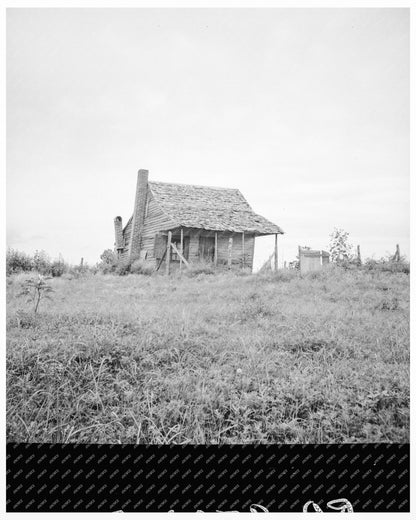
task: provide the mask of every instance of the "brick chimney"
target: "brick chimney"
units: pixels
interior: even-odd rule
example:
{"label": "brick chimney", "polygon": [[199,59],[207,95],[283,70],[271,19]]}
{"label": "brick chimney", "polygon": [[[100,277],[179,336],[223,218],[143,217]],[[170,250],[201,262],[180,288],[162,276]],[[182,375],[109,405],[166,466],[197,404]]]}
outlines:
{"label": "brick chimney", "polygon": [[115,236],[115,248],[117,252],[119,254],[123,252],[124,246],[124,241],[122,225],[122,219],[120,216],[116,216],[114,220]]}
{"label": "brick chimney", "polygon": [[138,256],[140,252],[145,213],[148,185],[148,170],[141,169],[138,171],[136,192],[133,217],[132,221],[131,236],[129,251],[129,257]]}

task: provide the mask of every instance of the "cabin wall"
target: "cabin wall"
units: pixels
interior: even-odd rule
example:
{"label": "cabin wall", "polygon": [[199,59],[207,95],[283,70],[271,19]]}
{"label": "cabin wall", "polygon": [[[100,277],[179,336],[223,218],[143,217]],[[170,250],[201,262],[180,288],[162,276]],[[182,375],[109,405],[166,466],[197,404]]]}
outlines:
{"label": "cabin wall", "polygon": [[[228,253],[229,241],[230,235],[233,238],[231,256],[232,260],[232,264],[237,264],[242,265],[243,253],[243,248],[242,233],[235,233],[237,234],[229,235],[218,235],[218,261],[226,263],[228,262]],[[254,251],[255,237],[252,235],[248,235],[244,234],[244,247],[245,267],[252,268],[253,264]]]}
{"label": "cabin wall", "polygon": [[172,222],[166,216],[154,200],[150,192],[145,215],[141,246],[141,252],[146,251],[146,259],[150,260],[154,260],[155,235],[162,229],[166,229],[172,226]]}
{"label": "cabin wall", "polygon": [[[146,251],[146,259],[151,261],[154,260],[154,252],[155,236],[160,230],[171,226],[173,224],[165,215],[154,200],[154,199],[150,191],[148,197],[147,204],[145,209],[144,222],[142,230],[142,237],[140,247],[140,255],[144,255]],[[122,258],[127,258],[130,245],[132,228],[132,223],[131,220],[124,230],[125,249],[122,255]]]}
{"label": "cabin wall", "polygon": [[131,220],[130,220],[123,232],[124,242],[124,252],[126,252],[128,251],[130,246],[130,242],[131,234],[132,224]]}

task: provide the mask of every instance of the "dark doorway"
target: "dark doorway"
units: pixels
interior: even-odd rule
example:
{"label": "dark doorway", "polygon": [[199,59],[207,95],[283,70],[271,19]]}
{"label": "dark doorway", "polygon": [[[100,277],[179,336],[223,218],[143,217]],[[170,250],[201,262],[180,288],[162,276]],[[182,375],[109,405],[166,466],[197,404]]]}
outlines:
{"label": "dark doorway", "polygon": [[214,261],[215,247],[215,238],[211,237],[199,236],[199,255],[201,260],[207,261],[211,262]]}

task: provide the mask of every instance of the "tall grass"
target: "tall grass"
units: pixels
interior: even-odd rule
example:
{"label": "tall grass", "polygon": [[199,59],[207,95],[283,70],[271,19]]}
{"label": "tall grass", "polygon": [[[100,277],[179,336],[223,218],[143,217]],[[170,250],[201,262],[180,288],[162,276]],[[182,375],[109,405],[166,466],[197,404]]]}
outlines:
{"label": "tall grass", "polygon": [[24,442],[180,443],[277,443],[407,442],[409,438],[409,277],[404,273],[394,273],[376,270],[332,268],[302,277],[295,271],[239,276],[228,274],[185,276],[98,275],[75,279],[53,278],[54,301],[45,301],[41,312],[35,317],[25,310],[16,295],[24,275],[10,276],[7,289],[7,440]]}

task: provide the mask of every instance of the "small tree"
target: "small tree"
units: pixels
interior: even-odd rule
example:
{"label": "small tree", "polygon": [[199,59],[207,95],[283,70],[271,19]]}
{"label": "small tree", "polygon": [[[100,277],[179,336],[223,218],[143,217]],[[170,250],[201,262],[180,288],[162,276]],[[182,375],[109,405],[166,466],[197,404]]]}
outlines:
{"label": "small tree", "polygon": [[338,263],[347,260],[347,261],[351,259],[352,246],[349,242],[349,233],[342,229],[334,228],[334,230],[330,236],[330,242],[329,249],[331,261]]}
{"label": "small tree", "polygon": [[27,301],[28,303],[32,302],[34,306],[34,313],[36,314],[41,300],[46,298],[51,299],[48,293],[53,292],[52,287],[45,281],[50,279],[50,277],[45,277],[39,274],[37,279],[29,279],[24,282],[22,286],[22,290],[19,296],[28,296]]}

